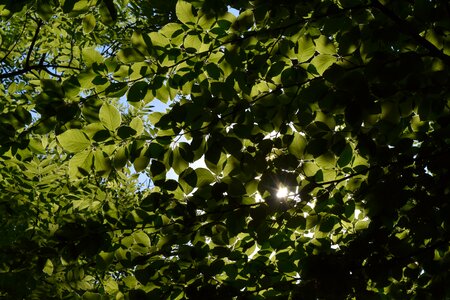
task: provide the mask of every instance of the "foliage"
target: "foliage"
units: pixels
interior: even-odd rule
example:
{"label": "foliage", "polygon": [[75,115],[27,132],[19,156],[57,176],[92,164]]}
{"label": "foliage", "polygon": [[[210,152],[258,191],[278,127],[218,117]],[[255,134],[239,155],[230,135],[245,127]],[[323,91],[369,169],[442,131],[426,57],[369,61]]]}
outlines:
{"label": "foliage", "polygon": [[[387,0],[241,1],[34,0],[0,1],[0,215],[0,295],[8,299],[175,299],[230,298],[255,299],[273,298],[288,299],[447,299],[450,295],[449,203],[450,83],[450,7],[446,0],[391,1]],[[139,172],[151,178],[150,186],[138,180]],[[166,104],[166,111],[155,111],[156,99]]]}

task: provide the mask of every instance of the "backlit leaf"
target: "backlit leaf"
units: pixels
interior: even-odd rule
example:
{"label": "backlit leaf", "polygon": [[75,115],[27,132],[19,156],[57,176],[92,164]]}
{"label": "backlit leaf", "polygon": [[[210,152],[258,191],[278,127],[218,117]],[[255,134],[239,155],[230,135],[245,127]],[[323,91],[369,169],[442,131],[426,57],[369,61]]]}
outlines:
{"label": "backlit leaf", "polygon": [[117,108],[110,104],[106,103],[105,102],[100,109],[99,116],[100,120],[104,126],[108,129],[112,131],[116,130],[120,125],[121,123],[121,115]]}
{"label": "backlit leaf", "polygon": [[193,13],[192,10],[193,9],[192,4],[186,1],[178,1],[176,5],[176,15],[179,21],[180,21],[185,24],[194,23],[195,23],[195,18]]}
{"label": "backlit leaf", "polygon": [[299,39],[298,44],[298,53],[297,55],[299,62],[304,62],[308,60],[314,55],[315,51],[315,46],[312,39],[308,36],[303,36]]}
{"label": "backlit leaf", "polygon": [[63,148],[67,151],[72,153],[81,151],[85,149],[90,146],[91,142],[90,141],[82,130],[76,129],[70,129],[57,136],[58,141]]}
{"label": "backlit leaf", "polygon": [[304,153],[303,153],[306,147],[306,143],[307,143],[306,139],[299,133],[295,132],[294,135],[294,137],[291,143],[288,148],[291,154],[295,155],[296,157],[300,159],[303,157]]}
{"label": "backlit leaf", "polygon": [[322,35],[320,37],[315,40],[316,48],[317,51],[322,54],[327,54],[331,55],[336,54],[336,49],[334,45],[326,36]]}
{"label": "backlit leaf", "polygon": [[131,120],[130,125],[130,127],[136,131],[136,135],[141,135],[143,133],[144,129],[144,125],[142,119],[139,117],[135,117]]}
{"label": "backlit leaf", "polygon": [[92,32],[95,27],[96,23],[96,20],[93,14],[87,14],[83,19],[82,23],[83,27],[83,32],[86,34]]}
{"label": "backlit leaf", "polygon": [[70,159],[69,164],[69,178],[74,179],[78,177],[87,175],[91,171],[93,160],[93,155],[92,151],[86,150],[77,153]]}
{"label": "backlit leaf", "polygon": [[92,48],[85,48],[82,50],[83,58],[87,66],[90,66],[95,63],[99,64],[103,62],[103,58],[102,56],[96,49]]}
{"label": "backlit leaf", "polygon": [[333,56],[325,54],[319,54],[312,59],[311,64],[315,69],[319,75],[322,75],[332,64],[336,62],[336,58]]}

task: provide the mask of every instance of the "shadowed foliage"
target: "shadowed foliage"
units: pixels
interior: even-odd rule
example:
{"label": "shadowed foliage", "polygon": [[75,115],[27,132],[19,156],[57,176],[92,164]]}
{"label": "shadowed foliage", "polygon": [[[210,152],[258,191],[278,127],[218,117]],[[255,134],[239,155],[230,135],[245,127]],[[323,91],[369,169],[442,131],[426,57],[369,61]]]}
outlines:
{"label": "shadowed foliage", "polygon": [[450,4],[443,0],[316,0],[312,1],[170,0],[0,0],[0,298],[12,299],[449,299],[450,133]]}

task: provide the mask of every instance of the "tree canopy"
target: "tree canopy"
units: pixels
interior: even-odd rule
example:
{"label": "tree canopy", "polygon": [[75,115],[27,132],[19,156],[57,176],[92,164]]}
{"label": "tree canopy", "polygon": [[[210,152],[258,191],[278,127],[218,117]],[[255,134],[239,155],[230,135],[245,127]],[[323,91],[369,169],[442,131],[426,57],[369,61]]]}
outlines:
{"label": "tree canopy", "polygon": [[316,0],[308,1],[178,0],[0,0],[0,297],[8,299],[424,299],[450,299],[450,176],[450,4],[444,0]]}

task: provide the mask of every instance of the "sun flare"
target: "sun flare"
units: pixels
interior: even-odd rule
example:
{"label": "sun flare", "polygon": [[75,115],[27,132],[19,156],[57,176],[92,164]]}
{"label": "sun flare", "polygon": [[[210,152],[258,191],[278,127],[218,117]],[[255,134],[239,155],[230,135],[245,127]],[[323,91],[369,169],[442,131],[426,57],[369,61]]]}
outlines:
{"label": "sun flare", "polygon": [[287,188],[285,187],[279,187],[276,195],[279,198],[284,198],[288,196],[289,192]]}

